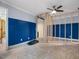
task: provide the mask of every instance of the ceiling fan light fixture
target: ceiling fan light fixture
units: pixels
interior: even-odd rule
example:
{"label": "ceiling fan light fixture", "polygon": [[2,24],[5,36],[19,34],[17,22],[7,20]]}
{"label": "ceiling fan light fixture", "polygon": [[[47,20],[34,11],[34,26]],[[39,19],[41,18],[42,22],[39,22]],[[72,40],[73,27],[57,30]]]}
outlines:
{"label": "ceiling fan light fixture", "polygon": [[56,11],[55,10],[50,13],[52,14],[56,14]]}
{"label": "ceiling fan light fixture", "polygon": [[53,12],[50,12],[51,17],[52,16],[56,14],[58,12],[54,11],[51,11]]}

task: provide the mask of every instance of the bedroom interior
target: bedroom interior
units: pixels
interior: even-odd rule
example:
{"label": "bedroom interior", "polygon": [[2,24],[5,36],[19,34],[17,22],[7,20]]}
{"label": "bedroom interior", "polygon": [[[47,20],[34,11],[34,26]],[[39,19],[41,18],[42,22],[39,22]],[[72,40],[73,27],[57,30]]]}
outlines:
{"label": "bedroom interior", "polygon": [[16,0],[12,0],[14,1],[8,0],[0,0],[0,59],[50,59],[78,59],[79,57],[79,25],[79,1],[77,0],[45,0],[31,0],[33,1],[27,0],[20,0],[22,1]]}

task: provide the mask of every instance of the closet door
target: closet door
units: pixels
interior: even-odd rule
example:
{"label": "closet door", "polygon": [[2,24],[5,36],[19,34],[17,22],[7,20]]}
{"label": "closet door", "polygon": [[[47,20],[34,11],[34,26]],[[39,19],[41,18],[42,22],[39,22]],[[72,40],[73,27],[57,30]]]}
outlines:
{"label": "closet door", "polygon": [[53,25],[53,32],[52,30],[53,34],[53,37],[55,37],[55,25]]}
{"label": "closet door", "polygon": [[59,24],[57,24],[56,27],[56,37],[59,37]]}
{"label": "closet door", "polygon": [[70,40],[71,36],[71,23],[67,23],[69,24],[66,24],[66,38],[69,38]]}
{"label": "closet door", "polygon": [[79,25],[78,20],[79,22],[78,16],[74,16],[73,18],[72,29],[72,39],[78,39],[78,35],[79,29],[77,28],[79,27],[78,23]]}
{"label": "closet door", "polygon": [[78,39],[78,23],[73,23],[72,26],[72,39]]}
{"label": "closet door", "polygon": [[64,38],[65,36],[65,24],[61,24],[60,27],[60,37]]}
{"label": "closet door", "polygon": [[71,39],[72,35],[71,37],[71,16],[67,16],[66,19],[66,38]]}

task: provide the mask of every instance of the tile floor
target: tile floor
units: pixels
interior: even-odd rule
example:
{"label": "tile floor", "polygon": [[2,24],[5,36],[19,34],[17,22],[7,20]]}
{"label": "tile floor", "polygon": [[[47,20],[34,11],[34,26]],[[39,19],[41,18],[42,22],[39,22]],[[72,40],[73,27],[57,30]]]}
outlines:
{"label": "tile floor", "polygon": [[53,43],[38,43],[34,45],[30,46],[29,46],[26,44],[13,48],[9,50],[5,53],[4,52],[1,56],[0,54],[0,59],[79,59],[79,45],[77,42],[76,45],[73,41],[73,43],[65,43],[64,45],[64,42],[56,41],[51,42]]}

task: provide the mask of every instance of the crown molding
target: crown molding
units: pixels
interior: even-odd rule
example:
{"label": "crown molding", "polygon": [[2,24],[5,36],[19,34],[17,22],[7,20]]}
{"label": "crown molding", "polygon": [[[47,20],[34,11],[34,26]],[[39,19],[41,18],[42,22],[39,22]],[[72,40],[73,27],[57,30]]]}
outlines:
{"label": "crown molding", "polygon": [[34,13],[23,9],[23,8],[18,7],[13,5],[6,1],[2,0],[0,0],[1,2],[6,4],[12,7],[24,12],[32,16],[34,16]]}

